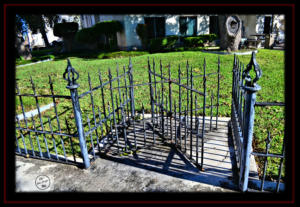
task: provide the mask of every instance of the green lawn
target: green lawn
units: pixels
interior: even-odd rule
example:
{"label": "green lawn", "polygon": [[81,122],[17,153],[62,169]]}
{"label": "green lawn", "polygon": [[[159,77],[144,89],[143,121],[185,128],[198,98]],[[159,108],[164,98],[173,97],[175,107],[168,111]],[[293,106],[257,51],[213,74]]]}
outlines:
{"label": "green lawn", "polygon": [[145,51],[116,51],[112,52],[104,51],[90,51],[82,53],[82,52],[63,53],[59,53],[57,49],[49,48],[51,49],[42,49],[39,51],[32,51],[32,59],[30,60],[25,60],[21,57],[16,59],[16,65],[18,66],[36,62],[48,59],[57,60],[62,60],[67,58],[68,57],[75,57],[87,59],[105,59],[116,58],[140,56],[141,55],[149,54],[149,52]]}
{"label": "green lawn", "polygon": [[[148,82],[148,70],[147,61],[148,57],[156,62],[156,72],[159,72],[159,60],[162,61],[164,75],[167,76],[167,65],[171,62],[172,79],[178,79],[178,64],[182,69],[182,76],[186,76],[186,71],[185,67],[187,59],[192,67],[194,75],[203,74],[203,61],[206,57],[206,73],[217,72],[217,64],[219,55],[197,51],[187,51],[185,52],[176,52],[149,54],[132,57],[135,84]],[[68,62],[63,57],[61,59],[20,68],[16,68],[16,77],[21,93],[32,93],[30,81],[31,75],[36,87],[37,94],[50,94],[48,74],[54,82],[54,93],[58,95],[69,95],[69,91],[66,87],[67,83],[62,77]],[[257,94],[257,102],[272,102],[274,101],[284,102],[284,51],[260,49],[256,56],[263,73],[261,78],[257,83],[263,88]],[[265,147],[264,141],[267,136],[267,131],[271,131],[272,144],[271,153],[281,153],[281,144],[283,139],[284,119],[284,107],[273,107],[271,108],[256,108],[254,136],[254,147],[256,151],[263,151]],[[78,93],[81,94],[89,89],[88,80],[88,73],[90,74],[92,87],[99,85],[98,70],[101,71],[104,81],[108,81],[108,67],[112,70],[113,77],[116,77],[116,63],[120,68],[120,74],[122,73],[124,65],[128,66],[128,57],[106,59],[88,58],[75,56],[70,58],[72,65],[78,72],[80,76],[77,82],[81,85],[78,89]],[[220,103],[219,116],[230,116],[233,55],[220,55],[221,68],[220,91]],[[60,117],[62,130],[66,130],[64,119],[70,120],[71,130],[75,128],[71,105],[70,101],[62,99],[57,99],[58,113],[62,113]],[[148,113],[150,109],[149,90],[148,86],[135,87],[136,106],[139,111],[143,103]],[[89,114],[89,118],[92,119],[91,103],[90,96],[86,96],[80,102],[83,115],[84,123],[86,123],[86,115]],[[217,80],[216,76],[209,76],[207,80],[207,90],[210,95],[212,91],[216,96],[217,86]],[[35,99],[23,97],[23,102],[26,112],[36,108]],[[95,104],[102,110],[102,109],[99,89],[94,95]],[[251,55],[238,56],[241,62],[246,65],[250,62]],[[195,87],[202,92],[202,78],[194,78]],[[277,174],[275,165],[270,165],[267,174],[276,177]],[[52,98],[40,98],[38,104],[43,105],[52,102]],[[53,118],[54,114],[53,110],[48,110],[42,114]],[[21,109],[18,98],[16,100],[17,107],[16,108],[17,114],[21,113]],[[110,100],[109,90],[106,90],[106,101]],[[55,131],[57,128],[54,118],[51,122]],[[173,92],[174,100],[178,101],[178,93]],[[199,97],[198,102],[200,107],[203,100]],[[184,100],[186,96],[184,93],[181,98]],[[114,86],[117,86],[117,82],[114,82]],[[124,85],[123,79],[120,84]],[[35,117],[38,124],[38,117]],[[46,123],[46,118],[42,120]],[[173,90],[176,91],[175,85]],[[160,88],[158,83],[157,87]]]}

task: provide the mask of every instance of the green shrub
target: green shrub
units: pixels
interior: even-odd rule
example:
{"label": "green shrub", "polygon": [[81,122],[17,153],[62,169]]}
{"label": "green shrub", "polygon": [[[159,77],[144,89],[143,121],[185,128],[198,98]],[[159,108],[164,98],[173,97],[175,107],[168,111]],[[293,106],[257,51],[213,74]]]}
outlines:
{"label": "green shrub", "polygon": [[92,43],[96,41],[100,34],[96,34],[93,27],[89,27],[91,28],[84,28],[78,31],[75,36],[75,40],[79,42],[86,43]]}
{"label": "green shrub", "polygon": [[185,37],[183,40],[184,46],[187,47],[196,47],[203,46],[203,38],[199,37]]}
{"label": "green shrub", "polygon": [[136,32],[137,34],[141,40],[142,44],[144,48],[147,48],[148,42],[148,32],[147,25],[145,24],[138,24],[136,28]]}
{"label": "green shrub", "polygon": [[38,57],[34,57],[30,60],[33,62],[36,62],[45,60],[50,59],[55,59],[55,56],[53,55],[45,55],[43,56]]}
{"label": "green shrub", "polygon": [[[85,28],[77,32],[75,36],[75,40],[82,43],[93,43],[97,44],[98,48],[107,49],[113,49],[117,48],[117,42],[116,33],[118,32],[122,32],[123,30],[123,26],[121,22],[117,21],[103,21],[105,22],[100,22],[89,28]],[[106,39],[105,44],[101,42],[99,42],[101,35],[104,35]]]}
{"label": "green shrub", "polygon": [[183,47],[178,47],[173,50],[176,51],[180,52],[185,51],[185,48]]}
{"label": "green shrub", "polygon": [[204,34],[206,35],[201,35],[194,37],[186,37],[182,38],[182,40],[184,44],[185,47],[200,47],[204,46],[204,43],[211,42],[217,39],[217,35],[215,34]]}
{"label": "green shrub", "polygon": [[167,36],[169,37],[155,38],[150,40],[149,47],[150,52],[167,51],[169,51],[174,48],[177,41],[179,37],[177,36]]}
{"label": "green shrub", "polygon": [[218,37],[216,34],[208,34],[210,35],[206,35],[209,42],[211,42],[219,38]]}
{"label": "green shrub", "polygon": [[98,41],[101,35],[105,35],[107,38],[111,38],[113,36],[118,32],[124,31],[123,30],[123,25],[118,21],[103,21],[105,22],[100,22],[89,28],[85,28],[80,30],[76,33],[75,39],[79,42],[86,43],[92,43]]}
{"label": "green shrub", "polygon": [[101,53],[96,57],[99,59],[105,59],[116,58],[131,57],[144,55],[149,54],[149,52],[141,51],[117,51],[119,52],[105,53]]}
{"label": "green shrub", "polygon": [[55,36],[61,37],[65,37],[74,35],[78,30],[78,23],[74,22],[64,22],[62,23],[57,23],[54,25],[53,32]]}

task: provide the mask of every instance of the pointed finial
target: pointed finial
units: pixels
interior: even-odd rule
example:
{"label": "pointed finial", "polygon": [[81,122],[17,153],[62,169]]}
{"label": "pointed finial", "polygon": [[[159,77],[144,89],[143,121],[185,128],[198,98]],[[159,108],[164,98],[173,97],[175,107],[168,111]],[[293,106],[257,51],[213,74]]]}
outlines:
{"label": "pointed finial", "polygon": [[132,64],[131,57],[129,57],[129,68],[132,69]]}
{"label": "pointed finial", "polygon": [[108,68],[108,76],[110,80],[112,79],[111,70],[112,69]]}
{"label": "pointed finial", "polygon": [[91,81],[90,77],[90,73],[88,71],[88,81],[90,82]]}
{"label": "pointed finial", "polygon": [[262,74],[262,71],[256,60],[256,57],[255,52],[252,52],[252,54],[251,59],[249,63],[246,67],[246,70],[243,71],[242,78],[245,79],[248,84],[251,84],[251,80],[252,80],[249,74],[249,73],[252,68],[253,67],[256,74],[256,76],[253,80],[252,82],[252,86],[255,86],[257,81],[259,80]]}
{"label": "pointed finial", "polygon": [[[67,67],[63,75],[63,78],[67,81],[68,81],[67,89],[68,88],[76,88],[80,85],[76,83],[76,81],[79,77],[79,75],[77,71],[73,68],[69,59],[67,59]],[[67,74],[67,79],[66,77]]]}
{"label": "pointed finial", "polygon": [[50,75],[48,75],[49,81],[49,83],[50,85],[54,83],[53,82]]}

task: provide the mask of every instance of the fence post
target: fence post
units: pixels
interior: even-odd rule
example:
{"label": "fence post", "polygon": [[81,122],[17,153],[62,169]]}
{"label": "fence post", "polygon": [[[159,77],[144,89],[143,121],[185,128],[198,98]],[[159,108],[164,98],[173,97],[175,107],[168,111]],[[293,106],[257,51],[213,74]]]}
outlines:
{"label": "fence post", "polygon": [[[245,81],[245,85],[242,87],[245,92],[245,97],[244,114],[245,114],[243,126],[243,138],[242,155],[241,159],[240,178],[239,187],[244,193],[248,188],[248,183],[250,163],[250,158],[252,150],[252,145],[253,131],[254,121],[255,109],[254,109],[256,98],[256,92],[262,88],[255,82],[262,76],[262,72],[259,66],[256,61],[255,52],[253,52],[250,62],[247,66],[246,70],[243,72],[242,77]],[[255,71],[256,75],[254,80],[251,79],[249,72],[253,66]]]}
{"label": "fence post", "polygon": [[76,125],[78,133],[79,143],[81,150],[82,158],[83,156],[84,167],[87,168],[90,166],[90,160],[88,156],[88,153],[86,143],[84,137],[84,131],[82,123],[82,119],[79,101],[77,89],[80,85],[76,83],[76,81],[79,77],[79,75],[77,71],[72,67],[69,58],[68,60],[68,64],[66,69],[63,75],[63,77],[67,82],[68,80],[68,85],[66,86],[70,91],[72,102],[74,113]]}

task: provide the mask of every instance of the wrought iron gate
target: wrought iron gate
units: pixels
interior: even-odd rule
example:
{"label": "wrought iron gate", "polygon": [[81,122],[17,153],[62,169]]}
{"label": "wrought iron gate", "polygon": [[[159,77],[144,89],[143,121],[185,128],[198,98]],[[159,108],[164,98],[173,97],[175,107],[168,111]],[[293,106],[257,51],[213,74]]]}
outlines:
{"label": "wrought iron gate", "polygon": [[[185,154],[193,162],[202,169],[203,165],[205,134],[205,115],[210,114],[209,125],[209,130],[213,130],[213,121],[216,129],[218,123],[220,72],[220,59],[214,73],[206,74],[206,63],[204,58],[202,73],[195,73],[187,61],[183,71],[179,65],[177,74],[171,74],[171,65],[163,66],[160,60],[158,73],[154,59],[152,65],[148,58],[148,81],[144,83],[135,83],[132,63],[130,58],[128,69],[123,65],[123,73],[119,74],[119,65],[116,69],[116,77],[112,77],[112,71],[108,69],[108,80],[104,82],[100,69],[98,73],[99,85],[93,88],[90,73],[88,76],[89,90],[78,95],[79,84],[77,82],[79,75],[68,59],[68,65],[63,77],[67,82],[67,87],[70,91],[70,95],[54,95],[53,82],[49,75],[49,84],[52,95],[36,95],[35,84],[31,78],[33,94],[21,94],[17,85],[16,87],[24,121],[21,123],[17,115],[16,138],[16,153],[24,156],[80,165],[88,169],[92,160],[109,151],[113,151],[120,155],[134,153],[141,148],[158,143],[170,144]],[[61,99],[73,105],[68,109],[73,111],[70,116],[72,119],[65,118],[65,127],[62,129],[57,107],[57,99]],[[44,114],[40,111],[39,98],[48,98],[52,99],[55,114],[44,121]],[[32,115],[30,124],[24,108],[23,98],[28,96],[35,98],[38,119]],[[215,98],[212,93],[209,99],[211,103],[207,104],[208,96],[206,86],[206,79],[213,75],[217,75],[217,94]],[[151,109],[146,111],[144,105],[139,98],[135,98],[136,91],[147,96]],[[81,102],[90,102],[89,107],[82,108]],[[215,120],[213,120],[213,108],[216,108]],[[52,121],[56,120],[55,128]],[[46,121],[49,127],[44,127]],[[144,92],[149,90],[149,95]],[[38,120],[40,125],[36,126]],[[205,109],[210,109],[209,113]]]}

